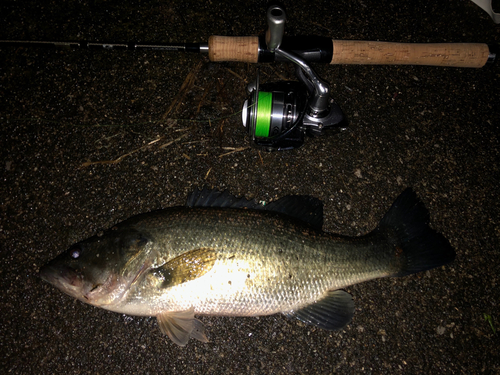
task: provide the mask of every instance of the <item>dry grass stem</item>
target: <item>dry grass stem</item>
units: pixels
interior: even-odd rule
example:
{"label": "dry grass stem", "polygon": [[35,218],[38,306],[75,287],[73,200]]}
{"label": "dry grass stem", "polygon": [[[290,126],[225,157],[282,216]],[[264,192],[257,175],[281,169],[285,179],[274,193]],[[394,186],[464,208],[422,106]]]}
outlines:
{"label": "dry grass stem", "polygon": [[[79,167],[82,168],[87,167],[91,165],[102,164],[116,164],[120,162],[127,157],[135,153],[145,149],[165,138],[165,136],[161,136],[154,140],[149,142],[145,145],[142,146],[127,153],[122,155],[119,157],[113,160],[93,161],[95,162],[89,161],[85,162]],[[187,136],[190,133],[185,133],[179,137],[164,144],[159,147],[159,150],[169,146],[174,143],[177,142]],[[188,159],[187,155],[185,155]]]}
{"label": "dry grass stem", "polygon": [[244,83],[248,83],[247,80],[232,70],[228,68],[226,68],[226,70],[237,78],[244,82]]}
{"label": "dry grass stem", "polygon": [[92,161],[85,162],[80,166],[82,167],[86,167],[91,165],[100,164],[116,164],[120,162],[125,158],[137,152],[147,148],[153,144],[165,137],[163,136],[152,141],[145,145],[131,151],[113,160],[109,160],[90,162]]}
{"label": "dry grass stem", "polygon": [[158,148],[162,149],[169,146],[174,143],[177,142],[187,136],[190,133],[186,133],[177,138],[162,145]]}
{"label": "dry grass stem", "polygon": [[162,120],[167,118],[169,114],[173,111],[177,111],[187,93],[190,91],[194,84],[197,75],[203,64],[201,60],[189,73],[186,77],[178,93],[169,107],[162,117]]}
{"label": "dry grass stem", "polygon": [[232,151],[222,154],[218,156],[219,158],[238,152],[243,151],[250,148],[251,147],[248,146],[244,147],[236,148],[232,148],[226,147],[222,149],[232,149]]}
{"label": "dry grass stem", "polygon": [[212,167],[210,167],[206,174],[205,179],[205,181],[208,177],[208,176],[210,173],[212,169]]}

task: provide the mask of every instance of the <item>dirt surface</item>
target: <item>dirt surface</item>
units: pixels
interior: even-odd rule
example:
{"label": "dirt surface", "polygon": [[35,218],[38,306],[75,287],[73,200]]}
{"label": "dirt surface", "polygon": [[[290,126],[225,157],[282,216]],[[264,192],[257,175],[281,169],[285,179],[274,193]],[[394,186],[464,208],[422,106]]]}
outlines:
{"label": "dirt surface", "polygon": [[[246,96],[246,86],[256,75],[258,65],[242,63],[210,63],[206,55],[177,53],[0,48],[1,224],[0,373],[78,374],[185,373],[221,374],[438,373],[463,374],[500,372],[498,344],[499,317],[499,196],[500,66],[478,69],[407,66],[314,66],[317,73],[331,84],[332,96],[349,118],[349,129],[334,136],[308,139],[300,150],[269,154],[252,148],[238,113]],[[356,310],[352,323],[339,333],[323,331],[280,315],[256,318],[203,317],[211,343],[190,342],[184,349],[176,346],[160,333],[155,319],[124,316],[77,302],[38,278],[38,268],[73,244],[133,215],[184,203],[189,191],[202,186],[228,189],[234,194],[267,202],[289,194],[307,194],[322,199],[325,205],[325,230],[355,236],[372,230],[400,192],[411,185],[431,211],[431,225],[447,237],[458,253],[454,264],[406,278],[376,280],[347,288],[355,298]],[[231,2],[169,1],[36,1],[3,1],[0,7],[0,39],[168,42],[206,42],[210,35],[257,35],[266,32],[265,1]],[[314,1],[287,2],[287,35],[318,35],[341,39],[378,40],[401,42],[465,42],[500,43],[500,28],[470,1],[411,1],[366,0]],[[260,64],[261,82],[296,78],[291,64]],[[182,94],[181,87],[189,76],[193,83]]]}

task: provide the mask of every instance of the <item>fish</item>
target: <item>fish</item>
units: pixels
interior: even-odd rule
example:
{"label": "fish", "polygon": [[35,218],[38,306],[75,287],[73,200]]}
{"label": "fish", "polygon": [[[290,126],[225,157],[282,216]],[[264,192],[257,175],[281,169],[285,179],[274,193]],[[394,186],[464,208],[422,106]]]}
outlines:
{"label": "fish", "polygon": [[255,317],[281,313],[310,325],[331,331],[343,329],[353,319],[354,302],[346,287],[369,280],[386,277],[401,277],[442,266],[453,261],[456,253],[446,238],[429,226],[430,214],[411,187],[404,190],[373,230],[363,236],[349,237],[323,231],[323,204],[319,199],[304,195],[290,195],[264,205],[254,201],[234,196],[227,192],[203,188],[191,192],[185,206],[171,207],[134,216],[97,235],[75,244],[40,269],[39,276],[63,292],[85,303],[114,312],[136,316],[153,316],[157,318],[159,329],[178,345],[185,346],[191,338],[208,343],[204,324],[194,316],[211,315],[234,317]]}

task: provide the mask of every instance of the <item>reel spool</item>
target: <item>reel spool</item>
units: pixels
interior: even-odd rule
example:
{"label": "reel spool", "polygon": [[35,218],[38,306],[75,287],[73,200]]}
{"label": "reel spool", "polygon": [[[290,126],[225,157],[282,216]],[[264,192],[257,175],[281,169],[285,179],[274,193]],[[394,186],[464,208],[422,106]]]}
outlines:
{"label": "reel spool", "polygon": [[301,119],[301,113],[304,113],[306,103],[305,88],[297,82],[276,82],[259,86],[259,78],[258,74],[255,83],[249,85],[250,97],[243,103],[242,118],[243,125],[247,128],[250,135],[252,144],[267,151],[293,149],[301,146],[304,141],[304,137],[303,130],[298,126]]}

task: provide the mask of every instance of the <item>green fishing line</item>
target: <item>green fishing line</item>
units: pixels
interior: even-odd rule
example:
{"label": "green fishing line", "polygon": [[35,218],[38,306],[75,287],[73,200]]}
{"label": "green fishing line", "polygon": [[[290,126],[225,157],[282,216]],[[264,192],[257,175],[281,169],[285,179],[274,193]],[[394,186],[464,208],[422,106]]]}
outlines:
{"label": "green fishing line", "polygon": [[257,112],[256,116],[255,137],[269,137],[269,133],[271,120],[272,102],[273,97],[272,92],[258,92]]}

